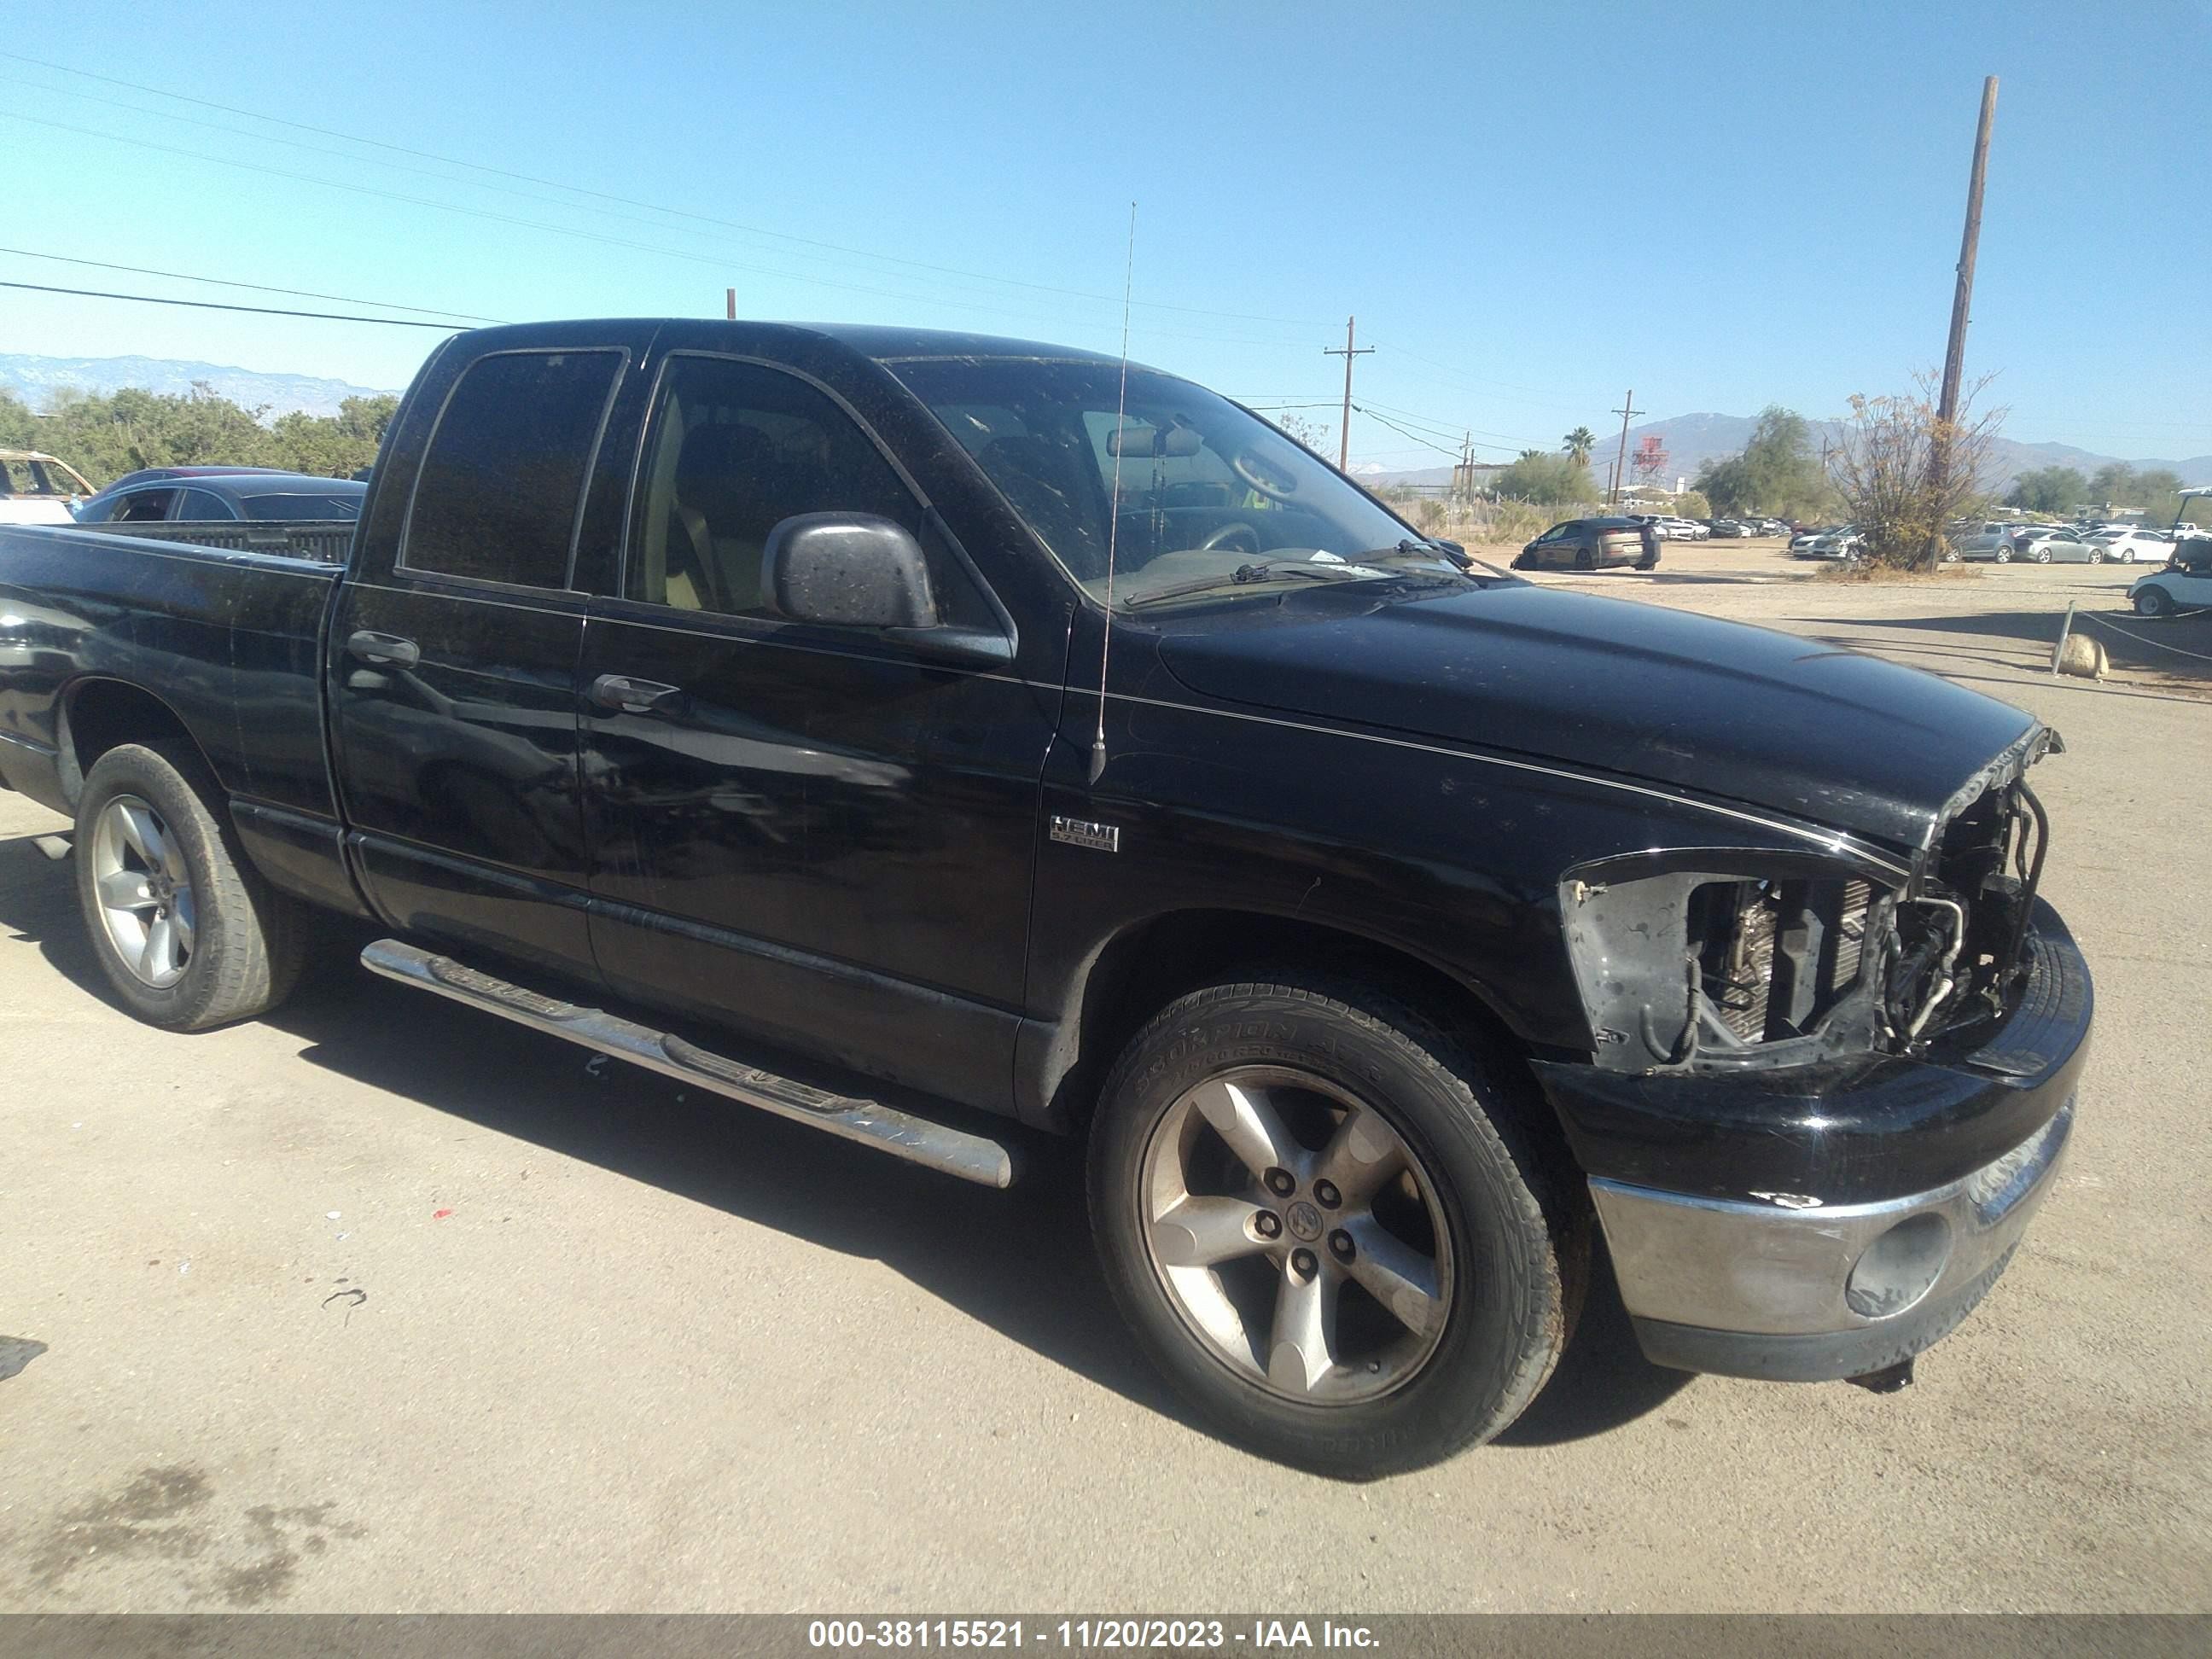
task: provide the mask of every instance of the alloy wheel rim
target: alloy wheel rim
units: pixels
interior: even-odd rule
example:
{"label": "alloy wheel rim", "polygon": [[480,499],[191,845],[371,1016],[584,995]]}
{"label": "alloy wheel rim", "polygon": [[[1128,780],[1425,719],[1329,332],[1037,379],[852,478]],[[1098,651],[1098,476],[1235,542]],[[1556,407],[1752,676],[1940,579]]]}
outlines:
{"label": "alloy wheel rim", "polygon": [[1406,1139],[1375,1107],[1328,1079],[1293,1068],[1249,1066],[1215,1074],[1177,1098],[1156,1123],[1142,1162],[1137,1218],[1153,1272],[1179,1317],[1214,1359],[1245,1381],[1279,1396],[1308,1405],[1350,1406],[1378,1398],[1408,1383],[1432,1358],[1451,1315],[1455,1279],[1447,1225],[1434,1182]]}
{"label": "alloy wheel rim", "polygon": [[103,808],[94,827],[89,854],[94,890],[104,929],[118,957],[139,981],[155,990],[172,987],[185,976],[196,945],[197,905],[182,848],[167,821],[143,798],[119,794]]}

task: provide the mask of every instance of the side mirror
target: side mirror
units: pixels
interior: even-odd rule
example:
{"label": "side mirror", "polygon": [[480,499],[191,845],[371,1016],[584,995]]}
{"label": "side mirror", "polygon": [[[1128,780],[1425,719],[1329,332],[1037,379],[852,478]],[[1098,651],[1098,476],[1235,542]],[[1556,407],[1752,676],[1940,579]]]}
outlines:
{"label": "side mirror", "polygon": [[869,514],[820,513],[789,517],[773,526],[763,550],[763,585],[776,613],[796,621],[864,628],[929,629],[937,626],[938,614],[923,550],[909,531],[889,520]]}
{"label": "side mirror", "polygon": [[772,527],[763,551],[763,584],[775,613],[794,621],[874,629],[918,653],[945,664],[986,669],[1006,667],[1014,659],[1014,641],[1006,632],[943,624],[932,588],[927,556],[915,536],[896,522],[872,514],[820,513],[789,517]]}

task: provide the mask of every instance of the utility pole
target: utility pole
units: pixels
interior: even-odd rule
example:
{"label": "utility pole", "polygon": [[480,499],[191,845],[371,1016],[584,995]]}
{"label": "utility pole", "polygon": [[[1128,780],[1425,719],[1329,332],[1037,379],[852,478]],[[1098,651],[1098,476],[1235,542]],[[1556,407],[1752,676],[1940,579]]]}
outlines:
{"label": "utility pole", "polygon": [[1355,318],[1347,317],[1346,346],[1342,349],[1323,348],[1323,355],[1340,355],[1346,358],[1344,397],[1340,437],[1340,471],[1348,469],[1349,418],[1352,410],[1353,361],[1358,355],[1371,355],[1375,348],[1356,348],[1354,344]]}
{"label": "utility pole", "polygon": [[733,322],[737,318],[737,291],[733,287],[726,289],[726,319]]}
{"label": "utility pole", "polygon": [[[1997,76],[1990,76],[1984,80],[1956,282],[1930,468],[1932,491],[1940,496],[1948,484],[1953,439],[1961,386],[1965,340],[1969,319],[1984,197],[1984,178],[1998,85]],[[1927,551],[1928,568],[1932,574],[1938,567],[1943,526],[1938,525],[1931,534]]]}
{"label": "utility pole", "polygon": [[1626,464],[1626,448],[1630,420],[1632,416],[1648,412],[1633,408],[1632,387],[1628,392],[1622,407],[1612,411],[1622,416],[1622,425],[1619,447],[1608,495],[1609,503],[1617,503],[1624,475]]}

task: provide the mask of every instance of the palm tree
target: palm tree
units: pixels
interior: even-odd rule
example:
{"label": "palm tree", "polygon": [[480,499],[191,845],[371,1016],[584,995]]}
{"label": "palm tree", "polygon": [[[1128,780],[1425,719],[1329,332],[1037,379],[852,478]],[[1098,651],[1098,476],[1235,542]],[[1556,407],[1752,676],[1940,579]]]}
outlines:
{"label": "palm tree", "polygon": [[1564,436],[1563,447],[1574,462],[1578,465],[1587,465],[1596,441],[1595,434],[1585,426],[1579,426]]}

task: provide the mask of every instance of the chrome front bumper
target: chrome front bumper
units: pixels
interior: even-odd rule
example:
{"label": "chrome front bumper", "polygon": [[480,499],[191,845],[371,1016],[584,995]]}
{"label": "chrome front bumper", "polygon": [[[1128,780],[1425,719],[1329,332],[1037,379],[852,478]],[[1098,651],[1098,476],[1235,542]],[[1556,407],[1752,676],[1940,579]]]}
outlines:
{"label": "chrome front bumper", "polygon": [[1878,1202],[1832,1206],[1787,1194],[1751,1201],[1688,1195],[1595,1177],[1589,1182],[1626,1306],[1647,1355],[1656,1363],[1688,1370],[1784,1380],[1821,1380],[1864,1375],[1912,1357],[1964,1319],[2001,1273],[2062,1163],[2075,1109],[2070,1097],[2049,1121],[2012,1152],[1943,1187]]}

